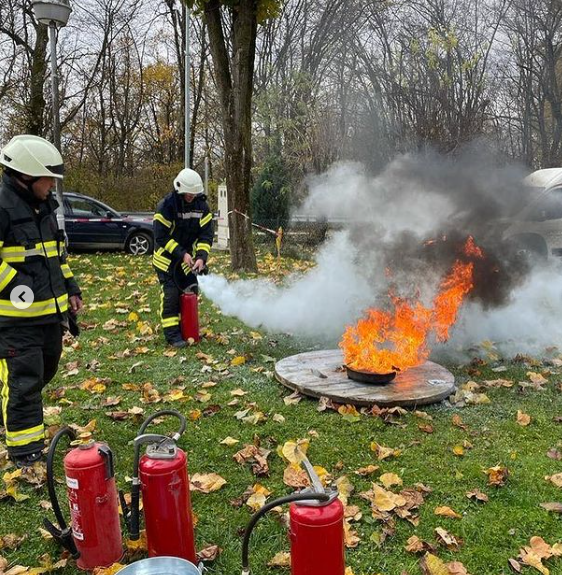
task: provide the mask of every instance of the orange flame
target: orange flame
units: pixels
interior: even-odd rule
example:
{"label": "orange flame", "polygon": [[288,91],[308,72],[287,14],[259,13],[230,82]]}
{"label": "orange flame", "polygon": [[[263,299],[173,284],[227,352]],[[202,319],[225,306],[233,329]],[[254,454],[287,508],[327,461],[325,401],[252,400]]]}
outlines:
{"label": "orange flame", "polygon": [[[398,369],[402,370],[422,364],[430,356],[429,337],[433,332],[437,340],[442,342],[448,339],[450,329],[457,319],[458,311],[465,297],[473,289],[473,262],[457,260],[448,274],[441,282],[437,293],[430,308],[426,307],[419,302],[411,303],[405,299],[390,295],[394,310],[388,311],[369,309],[366,317],[359,320],[356,325],[347,327],[339,345],[343,351],[345,364],[354,369],[379,373],[386,373]],[[469,258],[483,258],[484,254],[470,235],[464,245],[462,254]]]}

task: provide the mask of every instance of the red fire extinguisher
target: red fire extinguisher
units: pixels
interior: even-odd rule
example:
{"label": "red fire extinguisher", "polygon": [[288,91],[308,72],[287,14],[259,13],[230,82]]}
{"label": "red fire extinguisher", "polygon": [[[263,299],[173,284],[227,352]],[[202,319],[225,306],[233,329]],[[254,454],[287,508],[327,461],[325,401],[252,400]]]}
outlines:
{"label": "red fire extinguisher", "polygon": [[208,269],[206,265],[200,272],[187,269],[187,272],[185,272],[184,264],[179,261],[176,264],[172,275],[177,288],[182,292],[180,296],[180,326],[182,338],[186,341],[191,338],[196,342],[200,341],[198,309],[198,295],[197,284],[183,287],[182,282],[178,280],[178,270],[182,269],[185,273],[190,273],[196,276],[208,274]]}
{"label": "red fire extinguisher", "polygon": [[245,532],[242,549],[242,575],[250,575],[249,558],[249,542],[252,531],[257,521],[273,508],[291,502],[290,511],[291,575],[345,575],[344,542],[344,508],[337,496],[337,490],[326,490],[307,458],[302,462],[310,477],[312,486],[296,494],[279,498],[262,507],[252,518]]}
{"label": "red fire extinguisher", "polygon": [[186,341],[191,338],[196,342],[200,341],[198,311],[198,295],[190,291],[184,291],[180,296],[180,322],[182,339]]}
{"label": "red fire extinguisher", "polygon": [[59,524],[58,528],[45,517],[44,525],[54,538],[70,552],[80,569],[91,570],[97,567],[107,567],[119,561],[123,555],[117,493],[114,472],[112,452],[106,444],[94,442],[82,444],[67,453],[63,461],[71,519],[71,527],[67,526],[56,495],[53,465],[57,445],[64,434],[75,440],[75,432],[69,428],[63,428],[54,436],[49,449],[47,460],[47,483],[49,495],[55,515]]}
{"label": "red fire extinguisher", "polygon": [[[186,418],[176,410],[164,410],[151,415],[142,425],[134,442],[135,453],[130,508],[126,505],[123,493],[120,493],[121,503],[128,527],[130,539],[137,540],[140,535],[140,491],[142,496],[147,542],[149,557],[164,556],[178,557],[196,563],[196,557],[186,453],[175,444],[186,428]],[[145,434],[145,430],[153,420],[164,415],[171,415],[180,419],[180,430],[171,437],[155,434]],[[141,445],[147,445],[146,453],[140,458]]]}

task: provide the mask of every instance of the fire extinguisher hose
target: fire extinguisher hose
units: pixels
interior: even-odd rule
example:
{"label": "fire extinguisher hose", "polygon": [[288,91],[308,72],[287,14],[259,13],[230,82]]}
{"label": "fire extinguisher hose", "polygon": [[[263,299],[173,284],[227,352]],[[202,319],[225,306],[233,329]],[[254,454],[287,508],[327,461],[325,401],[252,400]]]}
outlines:
{"label": "fire extinguisher hose", "polygon": [[327,493],[299,493],[276,499],[265,505],[253,515],[245,531],[242,547],[242,575],[250,575],[249,558],[249,543],[252,532],[257,522],[272,509],[278,506],[297,501],[314,500],[325,502],[330,501],[330,495]]}
{"label": "fire extinguisher hose", "polygon": [[71,530],[67,525],[66,521],[62,513],[56,493],[53,467],[56,450],[58,444],[61,438],[66,435],[72,440],[76,439],[76,434],[72,429],[65,427],[57,432],[53,438],[50,445],[47,457],[47,484],[49,496],[55,516],[60,527],[58,528],[46,518],[44,518],[44,526],[55,539],[64,547],[69,551],[74,559],[80,558],[80,554],[76,547]]}
{"label": "fire extinguisher hose", "polygon": [[187,424],[185,416],[179,412],[175,410],[162,410],[153,414],[146,419],[140,427],[138,435],[143,435],[149,424],[157,418],[164,416],[169,415],[173,416],[179,419],[180,423],[180,428],[173,436],[174,441],[177,441],[180,437],[185,432]]}

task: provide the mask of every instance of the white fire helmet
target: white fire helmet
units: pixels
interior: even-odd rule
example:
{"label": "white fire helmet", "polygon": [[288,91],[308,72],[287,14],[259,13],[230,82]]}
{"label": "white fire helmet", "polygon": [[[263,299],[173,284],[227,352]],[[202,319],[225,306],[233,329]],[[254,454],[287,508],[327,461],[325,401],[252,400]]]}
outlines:
{"label": "white fire helmet", "polygon": [[21,174],[36,177],[51,177],[63,179],[64,169],[63,160],[61,155],[55,146],[44,138],[32,135],[21,135],[13,137],[0,152],[0,164],[5,166]]}
{"label": "white fire helmet", "polygon": [[174,187],[178,194],[200,195],[204,192],[204,188],[202,180],[200,176],[196,171],[187,168],[180,171],[174,181]]}

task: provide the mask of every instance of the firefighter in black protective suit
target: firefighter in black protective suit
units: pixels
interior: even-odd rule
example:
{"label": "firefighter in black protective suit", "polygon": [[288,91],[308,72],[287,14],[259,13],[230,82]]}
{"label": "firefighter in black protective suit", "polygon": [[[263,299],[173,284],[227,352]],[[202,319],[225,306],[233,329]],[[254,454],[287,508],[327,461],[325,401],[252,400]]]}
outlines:
{"label": "firefighter in black protective suit", "polygon": [[197,274],[204,270],[213,240],[213,216],[207,203],[201,178],[193,169],[182,169],[174,180],[174,191],[161,200],[157,207],[154,217],[154,229],[155,247],[153,257],[153,263],[162,289],[160,315],[164,335],[167,343],[175,347],[184,347],[186,343],[181,336],[180,323],[180,296],[183,290],[188,289],[198,294]]}
{"label": "firefighter in black protective suit", "polygon": [[68,326],[68,310],[76,314],[82,307],[79,288],[66,261],[64,235],[59,231],[55,211],[58,205],[51,192],[57,178],[63,178],[63,160],[56,147],[42,138],[30,135],[21,135],[12,139],[0,152],[0,162],[4,167],[2,185],[0,189],[0,379],[1,413],[0,422],[4,425],[9,456],[18,467],[25,467],[41,459],[44,440],[42,389],[55,376],[62,350],[63,325]]}

